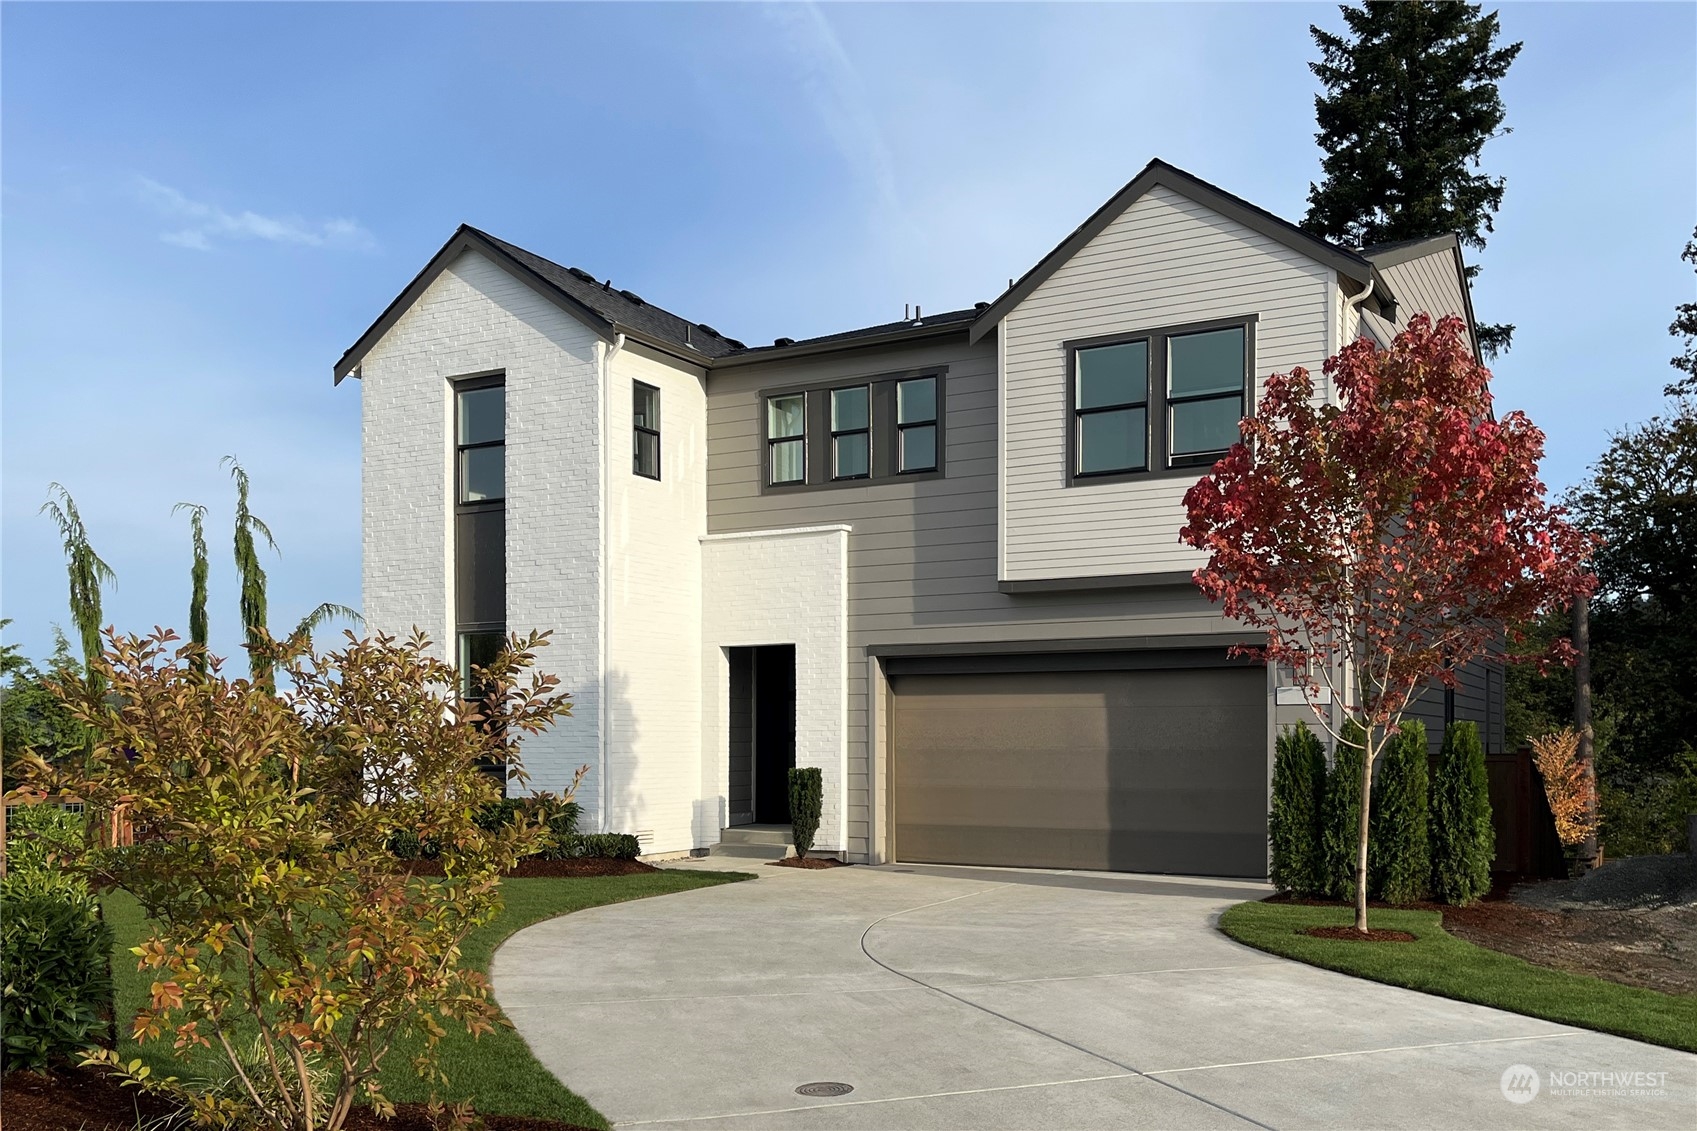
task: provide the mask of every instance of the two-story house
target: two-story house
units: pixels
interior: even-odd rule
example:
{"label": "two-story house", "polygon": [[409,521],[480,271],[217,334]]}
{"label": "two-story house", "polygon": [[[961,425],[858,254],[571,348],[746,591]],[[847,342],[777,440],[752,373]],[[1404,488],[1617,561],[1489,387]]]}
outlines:
{"label": "two-story house", "polygon": [[[540,663],[575,694],[575,716],[523,746],[532,788],[559,790],[584,763],[583,827],[637,833],[650,854],[709,849],[729,827],[787,820],[786,768],[819,766],[826,791],[817,848],[858,862],[917,861],[1264,876],[1271,749],[1277,726],[1308,717],[1275,670],[1226,655],[1230,644],[1255,639],[1200,597],[1189,578],[1201,557],[1178,542],[1184,491],[1230,443],[1266,375],[1321,363],[1360,334],[1386,343],[1414,312],[1472,314],[1457,240],[1447,237],[1374,250],[1339,247],[1156,160],[993,302],[810,339],[748,346],[576,268],[563,267],[470,227],[461,227],[335,366],[335,378],[359,377],[363,411],[363,610],[372,628],[403,633],[417,625],[462,666],[490,653],[507,631],[554,630]],[[1501,673],[1481,666],[1457,693],[1429,697],[1427,715],[1478,718],[1492,748],[1501,745]]]}

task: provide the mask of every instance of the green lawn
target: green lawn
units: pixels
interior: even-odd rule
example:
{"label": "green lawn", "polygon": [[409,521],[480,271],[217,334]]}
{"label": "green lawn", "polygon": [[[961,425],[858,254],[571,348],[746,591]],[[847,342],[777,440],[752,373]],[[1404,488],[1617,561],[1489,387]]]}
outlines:
{"label": "green lawn", "polygon": [[1219,926],[1231,938],[1263,951],[1364,978],[1697,1053],[1697,996],[1667,994],[1542,967],[1456,938],[1442,929],[1440,912],[1370,910],[1370,926],[1414,933],[1416,942],[1376,943],[1318,938],[1299,933],[1310,927],[1353,924],[1352,908],[1249,901],[1226,910]]}
{"label": "green lawn", "polygon": [[[441,1063],[451,1082],[442,1095],[447,1100],[471,1099],[480,1113],[549,1117],[597,1128],[609,1126],[603,1116],[544,1069],[515,1031],[503,1028],[476,1040],[452,1028],[441,1044]],[[470,935],[464,947],[465,962],[487,972],[495,949],[511,934],[531,924],[580,909],[751,878],[741,873],[663,871],[629,876],[573,879],[516,879],[503,881],[504,910],[494,922]],[[128,949],[143,938],[145,919],[129,894],[117,891],[103,897],[104,912],[115,933],[114,972],[120,1035],[129,1031],[129,1020],[145,1002],[152,977],[139,973]],[[203,1053],[190,1062],[178,1057],[165,1039],[140,1046],[125,1040],[119,1047],[124,1058],[141,1057],[158,1074],[170,1074],[188,1080],[212,1075]],[[398,1044],[386,1060],[382,1080],[386,1095],[398,1102],[426,1100],[429,1089],[412,1074],[409,1062],[413,1050]]]}

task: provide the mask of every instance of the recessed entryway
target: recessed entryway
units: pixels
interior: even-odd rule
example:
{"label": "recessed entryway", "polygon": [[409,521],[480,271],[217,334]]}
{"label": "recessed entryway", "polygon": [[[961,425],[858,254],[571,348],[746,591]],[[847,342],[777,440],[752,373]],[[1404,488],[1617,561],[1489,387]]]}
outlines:
{"label": "recessed entryway", "polygon": [[755,824],[788,825],[790,818],[788,799],[788,770],[795,766],[796,652],[794,644],[727,648],[729,666],[728,823],[731,827]]}

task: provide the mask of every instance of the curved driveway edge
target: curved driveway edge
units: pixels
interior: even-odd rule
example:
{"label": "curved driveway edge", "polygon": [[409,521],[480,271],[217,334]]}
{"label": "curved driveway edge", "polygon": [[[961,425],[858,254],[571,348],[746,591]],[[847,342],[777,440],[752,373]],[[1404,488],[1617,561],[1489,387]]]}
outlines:
{"label": "curved driveway edge", "polygon": [[[1213,927],[1220,910],[1270,890],[1258,884],[1222,880],[913,866],[806,871],[755,866],[759,880],[588,909],[519,931],[496,953],[493,974],[497,998],[542,1063],[620,1126],[759,1128],[942,1128],[1485,1127],[1686,1128],[1697,1111],[1697,1056],[1326,972],[1239,946]],[[1662,1073],[1640,1095],[1560,1094],[1549,1073]],[[1505,1099],[1504,1072],[1519,1064],[1537,1073],[1542,1093],[1522,1104]],[[855,1089],[839,1099],[805,1099],[794,1088],[815,1081],[845,1081]]]}

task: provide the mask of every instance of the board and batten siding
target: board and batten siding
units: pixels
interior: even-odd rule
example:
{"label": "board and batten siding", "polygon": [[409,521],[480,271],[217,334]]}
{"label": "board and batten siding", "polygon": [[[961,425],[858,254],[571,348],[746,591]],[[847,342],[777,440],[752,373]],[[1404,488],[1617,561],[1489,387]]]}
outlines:
{"label": "board and batten siding", "polygon": [[[969,345],[964,332],[931,343],[843,352],[795,361],[714,368],[708,382],[708,527],[711,534],[843,524],[849,527],[847,558],[847,738],[846,855],[852,860],[879,859],[883,841],[872,832],[884,809],[872,802],[886,779],[878,715],[867,685],[878,675],[867,659],[869,647],[892,645],[960,645],[992,651],[1018,642],[1221,634],[1234,630],[1189,584],[1117,591],[1010,594],[999,591],[997,571],[997,380],[995,335]],[[762,390],[808,385],[821,387],[944,366],[944,478],[891,480],[783,493],[763,493]],[[714,738],[705,756],[718,762],[729,757]]]}
{"label": "board and batten siding", "polygon": [[1202,555],[1178,543],[1188,476],[1067,486],[1066,437],[1070,422],[1066,394],[1066,357],[1062,342],[1254,314],[1256,379],[1303,364],[1317,373],[1327,356],[1336,284],[1334,272],[1296,250],[1245,227],[1161,185],[1143,195],[1013,309],[1000,326],[1005,352],[1002,578],[1032,580],[1191,570],[1202,563]]}

